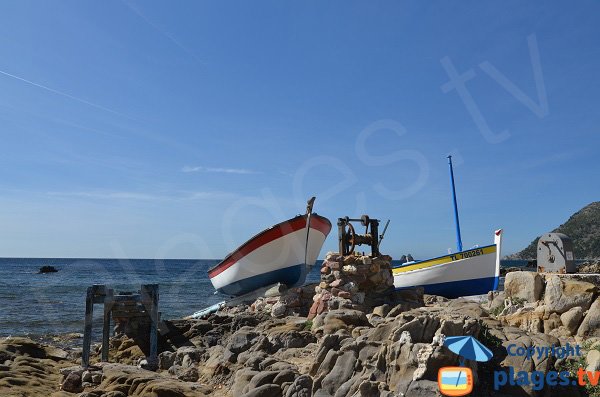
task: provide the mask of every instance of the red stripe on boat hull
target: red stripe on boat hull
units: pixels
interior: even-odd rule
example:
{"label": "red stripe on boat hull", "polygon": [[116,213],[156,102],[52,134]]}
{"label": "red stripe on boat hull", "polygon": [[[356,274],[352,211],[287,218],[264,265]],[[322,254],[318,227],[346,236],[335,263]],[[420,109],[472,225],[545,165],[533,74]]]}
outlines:
{"label": "red stripe on boat hull", "polygon": [[[209,278],[213,278],[224,271],[250,253],[264,245],[272,241],[306,227],[306,215],[301,215],[284,222],[265,230],[249,240],[235,251],[230,254],[220,263],[208,271]],[[312,214],[311,219],[310,228],[320,231],[327,236],[331,229],[331,224],[328,219],[316,214]]]}

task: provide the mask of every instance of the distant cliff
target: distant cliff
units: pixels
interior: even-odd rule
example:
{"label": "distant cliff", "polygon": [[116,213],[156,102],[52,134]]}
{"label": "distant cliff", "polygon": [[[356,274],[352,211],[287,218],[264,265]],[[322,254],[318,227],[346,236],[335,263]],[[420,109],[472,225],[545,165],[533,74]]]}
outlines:
{"label": "distant cliff", "polygon": [[[566,234],[573,240],[574,246],[574,254],[577,259],[585,259],[600,258],[600,201],[589,204],[571,216],[568,221],[552,231]],[[537,256],[537,245],[539,238],[538,236],[527,248],[517,253],[508,256],[507,259],[535,259]]]}

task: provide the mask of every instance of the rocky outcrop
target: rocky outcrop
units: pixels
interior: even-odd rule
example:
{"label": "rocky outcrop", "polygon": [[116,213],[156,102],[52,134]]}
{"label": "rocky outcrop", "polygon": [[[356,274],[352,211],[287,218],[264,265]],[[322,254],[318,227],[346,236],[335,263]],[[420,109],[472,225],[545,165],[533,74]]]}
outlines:
{"label": "rocky outcrop", "polygon": [[[124,336],[111,338],[110,364],[100,363],[96,352],[92,358],[92,367],[84,369],[70,352],[20,338],[0,339],[0,396],[32,395],[98,397],[157,396],[187,397],[208,395],[217,397],[262,396],[295,397],[359,397],[438,396],[437,377],[439,368],[458,365],[459,357],[444,346],[445,337],[472,335],[494,352],[493,359],[484,363],[466,362],[475,376],[475,389],[472,395],[498,397],[511,395],[530,396],[550,395],[550,389],[536,390],[530,385],[510,385],[498,390],[492,388],[493,373],[503,372],[508,376],[519,371],[538,371],[543,375],[552,370],[564,370],[567,360],[544,356],[529,358],[506,354],[510,344],[519,348],[540,350],[586,341],[587,349],[579,359],[589,370],[600,367],[599,344],[591,345],[594,340],[600,341],[600,300],[595,289],[579,280],[543,278],[542,289],[530,295],[525,286],[537,286],[536,275],[514,275],[506,292],[488,294],[488,300],[454,299],[425,295],[420,288],[389,294],[385,302],[373,307],[331,308],[311,319],[298,315],[274,316],[271,309],[259,310],[255,304],[223,309],[207,318],[165,321],[159,341],[159,368],[155,373],[141,368],[143,355],[135,349],[135,342]],[[579,395],[576,389],[562,389],[560,395]],[[552,302],[546,301],[549,286],[554,289]]]}
{"label": "rocky outcrop", "polygon": [[[62,383],[62,377],[59,371],[62,367],[72,365],[69,361],[70,356],[66,351],[50,346],[42,345],[27,338],[9,337],[0,340],[0,396],[19,396],[23,395],[50,396],[58,390],[58,386]],[[71,390],[78,391],[81,384]],[[29,394],[22,394],[19,390],[24,391]]]}
{"label": "rocky outcrop", "polygon": [[[551,232],[558,233],[563,233],[573,239],[575,258],[588,259],[600,258],[600,200],[589,204],[571,216],[566,222]],[[508,256],[509,259],[536,259],[537,253],[537,248],[539,237],[532,241],[530,245],[522,251]]]}
{"label": "rocky outcrop", "polygon": [[[549,274],[543,275],[531,272],[514,272],[507,274],[505,282],[506,287],[504,292],[491,295],[487,306],[504,324],[522,329],[531,332],[542,332],[559,338],[599,336],[600,318],[597,281],[594,277]],[[587,279],[595,282],[582,281]]]}
{"label": "rocky outcrop", "polygon": [[600,260],[594,260],[586,262],[585,262],[579,265],[577,271],[578,273],[593,274],[600,274]]}

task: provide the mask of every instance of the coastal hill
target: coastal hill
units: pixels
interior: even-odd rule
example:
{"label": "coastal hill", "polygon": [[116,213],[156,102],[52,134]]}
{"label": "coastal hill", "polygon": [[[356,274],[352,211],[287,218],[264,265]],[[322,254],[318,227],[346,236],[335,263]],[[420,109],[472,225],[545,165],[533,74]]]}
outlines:
{"label": "coastal hill", "polygon": [[[596,201],[586,206],[571,216],[566,222],[555,229],[552,232],[564,233],[573,240],[574,248],[574,253],[577,259],[591,259],[600,258],[600,201]],[[539,238],[538,237],[530,243],[528,247],[521,251],[506,257],[509,259],[535,259],[537,256],[536,251]]]}

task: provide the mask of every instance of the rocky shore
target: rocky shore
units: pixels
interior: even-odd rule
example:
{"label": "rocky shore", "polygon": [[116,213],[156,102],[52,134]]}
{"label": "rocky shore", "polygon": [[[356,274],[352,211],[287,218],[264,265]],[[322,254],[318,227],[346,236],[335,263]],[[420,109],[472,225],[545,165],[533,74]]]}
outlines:
{"label": "rocky shore", "polygon": [[[600,370],[600,299],[596,280],[523,272],[511,272],[506,276],[505,291],[478,299],[448,299],[423,294],[421,288],[387,295],[387,301],[374,306],[356,303],[356,289],[348,295],[332,290],[340,285],[313,285],[278,292],[250,304],[226,308],[203,319],[166,320],[160,328],[158,371],[142,370],[145,352],[126,334],[115,335],[110,341],[110,363],[99,363],[98,345],[90,368],[82,369],[77,349],[63,349],[22,338],[0,339],[0,396],[105,397],[144,396],[173,397],[196,396],[249,397],[438,396],[437,374],[440,367],[458,365],[458,357],[442,345],[447,336],[472,335],[493,351],[494,357],[486,363],[467,362],[475,377],[474,396],[577,396],[600,395],[595,388],[570,385],[537,390],[531,385],[509,385],[494,391],[493,373],[503,371],[569,371],[574,380],[578,369]],[[507,348],[511,343],[523,348],[579,345],[582,349],[579,356],[532,358],[508,355]],[[363,266],[373,275],[381,271],[370,263]],[[336,274],[328,284],[344,279],[343,274]],[[329,310],[317,310],[327,301]],[[355,269],[347,268],[355,277]]]}

